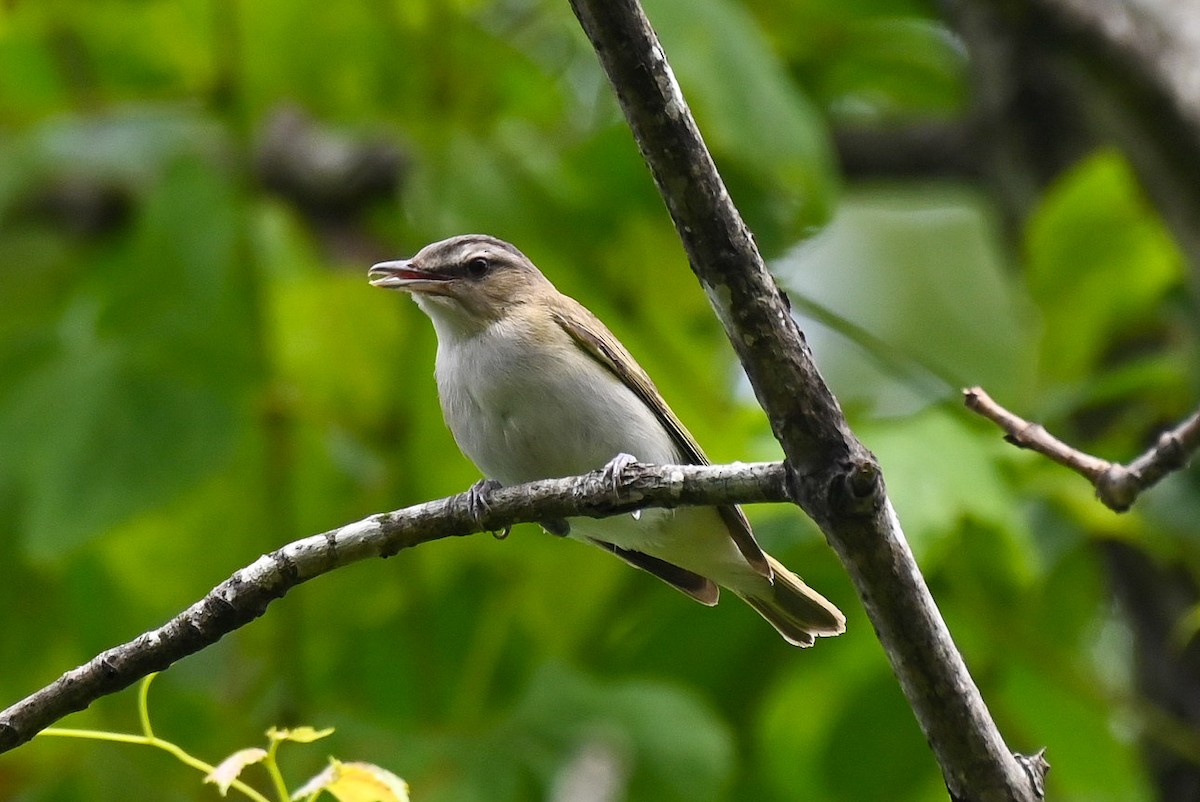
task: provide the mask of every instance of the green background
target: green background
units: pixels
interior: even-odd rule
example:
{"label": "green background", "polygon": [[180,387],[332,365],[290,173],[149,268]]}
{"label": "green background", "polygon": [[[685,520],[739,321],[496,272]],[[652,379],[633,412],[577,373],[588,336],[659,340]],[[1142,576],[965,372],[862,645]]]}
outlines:
{"label": "green background", "polygon": [[[162,623],[261,552],[366,515],[462,491],[478,477],[442,425],[432,378],[433,330],[407,298],[369,288],[365,268],[454,233],[487,232],[517,243],[559,287],[597,312],[636,355],[714,461],[777,459],[780,453],[695,279],[592,54],[565,3],[536,0],[254,0],[20,0],[0,7],[0,705],[15,701],[100,651]],[[1020,232],[1005,229],[984,190],[963,181],[849,182],[840,177],[830,133],[840,124],[962,116],[968,101],[964,53],[926,2],[907,1],[647,0],[647,8],[731,191],[791,296],[820,365],[860,436],[876,453],[917,558],[1010,746],[1023,753],[1048,746],[1053,799],[1134,802],[1153,796],[1137,745],[1144,734],[1198,760],[1200,735],[1170,726],[1133,689],[1132,635],[1108,593],[1098,544],[1128,542],[1161,559],[1196,565],[1200,500],[1195,471],[1171,478],[1119,518],[1099,505],[1083,480],[1004,443],[996,430],[960,409],[958,389],[978,382],[1002,403],[1104,457],[1128,460],[1200,397],[1200,371],[1180,255],[1119,154],[1096,151],[1056,181]],[[292,785],[321,769],[327,755],[374,762],[408,779],[416,802],[562,799],[563,780],[598,755],[634,800],[944,800],[940,775],[842,569],[816,529],[791,507],[750,508],[761,542],[848,613],[848,634],[798,652],[733,598],[709,610],[604,554],[521,526],[504,542],[483,535],[440,542],[323,576],[275,604],[264,617],[162,675],[150,702],[158,732],[214,763],[276,725],[336,726],[329,740],[284,751]],[[19,800],[217,799],[217,791],[162,753],[130,746],[41,738],[0,759],[0,798]],[[396,191],[351,209],[313,210],[265,187],[256,165],[271,119],[298,108],[338,143],[386,142],[402,165]],[[69,726],[135,730],[134,693],[124,692],[64,721]],[[1180,645],[1194,637],[1196,616],[1178,622]]]}

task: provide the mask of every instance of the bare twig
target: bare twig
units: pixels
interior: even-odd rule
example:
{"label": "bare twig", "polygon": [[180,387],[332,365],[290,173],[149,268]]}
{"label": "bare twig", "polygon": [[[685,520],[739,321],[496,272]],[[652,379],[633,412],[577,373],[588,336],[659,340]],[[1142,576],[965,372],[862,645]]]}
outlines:
{"label": "bare twig", "polygon": [[963,390],[965,406],[969,409],[991,420],[1005,431],[1007,441],[1018,447],[1037,451],[1056,462],[1081,474],[1094,483],[1111,467],[1111,463],[1078,451],[1049,434],[1041,425],[1027,421],[997,404],[980,386]]}
{"label": "bare twig", "polygon": [[639,146],[669,210],[692,265],[719,316],[785,452],[796,500],[821,528],[846,567],[904,691],[940,765],[951,796],[957,800],[1034,800],[1042,796],[1028,766],[1041,770],[1042,763],[1020,763],[1007,748],[940,615],[917,566],[886,494],[875,457],[854,437],[836,401],[818,373],[803,338],[715,168],[662,49],[637,0],[569,0],[599,57]]}
{"label": "bare twig", "polygon": [[290,543],[233,574],[196,603],[160,627],[102,653],[0,713],[0,753],[15,748],[58,719],[210,645],[232,631],[262,615],[270,603],[302,583],[338,568],[367,558],[392,556],[401,550],[441,538],[500,530],[516,523],[580,516],[604,517],[648,506],[670,507],[699,504],[726,504],[789,500],[784,466],[778,462],[707,466],[653,466],[636,463],[623,470],[615,487],[613,477],[600,470],[580,477],[548,480],[498,489],[488,496],[489,509],[478,522],[471,516],[466,493],[371,517]]}
{"label": "bare twig", "polygon": [[1153,447],[1127,465],[1107,461],[1078,450],[1053,436],[1041,425],[1027,421],[999,405],[979,386],[962,391],[966,407],[997,424],[1006,434],[1005,439],[1016,446],[1034,451],[1080,474],[1092,484],[1100,501],[1116,512],[1126,512],[1142,493],[1170,473],[1186,467],[1190,457],[1200,446],[1200,409],[1177,427],[1162,434]]}

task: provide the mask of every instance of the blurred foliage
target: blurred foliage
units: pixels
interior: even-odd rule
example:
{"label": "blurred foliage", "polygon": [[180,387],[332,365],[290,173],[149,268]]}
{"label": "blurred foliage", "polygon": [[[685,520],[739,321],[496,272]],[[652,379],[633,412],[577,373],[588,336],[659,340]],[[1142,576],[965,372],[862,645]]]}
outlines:
{"label": "blurred foliage", "polygon": [[[564,3],[541,0],[360,0],[333,4],[308,0],[18,0],[0,6],[0,632],[0,696],[7,705],[99,651],[163,622],[240,566],[286,541],[376,512],[460,491],[477,478],[442,426],[432,379],[433,332],[412,304],[366,286],[365,267],[453,233],[482,230],[517,242],[563,290],[585,301],[627,342],[714,460],[765,459],[779,454],[687,263],[591,51]],[[1107,458],[1129,459],[1200,398],[1194,301],[1182,288],[1181,258],[1117,153],[1095,153],[1051,189],[1018,244],[1004,240],[986,196],[972,186],[924,183],[842,187],[831,153],[830,126],[845,121],[960,115],[967,100],[962,47],[919,0],[646,1],[675,68],[739,204],[792,296],[822,367],[865,441],[880,454],[898,510],[937,598],[1012,747],[1049,747],[1055,800],[1141,800],[1151,797],[1136,740],[1162,736],[1132,685],[1130,633],[1108,594],[1096,542],[1121,538],[1166,559],[1197,565],[1197,473],[1175,476],[1122,518],[1098,506],[1081,480],[1013,448],[958,408],[958,387],[979,381],[1004,403]],[[795,510],[751,509],[763,543],[849,612],[849,633],[800,653],[734,600],[707,610],[601,553],[521,528],[505,543],[482,537],[440,543],[329,575],[277,602],[263,619],[175,667],[159,681],[158,731],[212,761],[279,722],[337,726],[329,751],[380,764],[408,780],[415,800],[569,800],[581,777],[604,776],[630,800],[943,800],[940,775],[836,558]],[[40,739],[0,759],[0,798],[20,800],[216,799],[216,790],[181,781],[171,761],[124,747]],[[299,108],[337,142],[382,141],[397,149],[397,190],[344,216],[276,190],[256,158],[277,114]],[[69,726],[130,729],[130,703],[118,696],[68,720]],[[339,175],[337,147],[312,169]],[[1196,736],[1170,747],[1197,761]]]}

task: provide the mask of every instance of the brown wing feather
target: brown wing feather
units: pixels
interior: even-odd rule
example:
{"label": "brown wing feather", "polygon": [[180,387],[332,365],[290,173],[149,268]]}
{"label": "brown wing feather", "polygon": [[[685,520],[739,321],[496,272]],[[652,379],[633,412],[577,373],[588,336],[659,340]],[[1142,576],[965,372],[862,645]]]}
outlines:
{"label": "brown wing feather", "polygon": [[[649,377],[632,356],[599,319],[583,306],[566,296],[560,296],[560,302],[566,309],[553,311],[553,318],[580,346],[584,351],[616,376],[648,406],[666,429],[686,461],[691,464],[706,465],[710,463],[699,445],[665,402]],[[763,576],[770,577],[773,573],[766,557],[756,541],[748,521],[740,508],[735,506],[722,506],[717,508],[739,550],[753,568]]]}
{"label": "brown wing feather", "polygon": [[590,539],[596,544],[626,561],[633,566],[648,572],[707,606],[715,606],[719,597],[719,588],[713,581],[668,562],[640,552],[624,549],[602,540]]}

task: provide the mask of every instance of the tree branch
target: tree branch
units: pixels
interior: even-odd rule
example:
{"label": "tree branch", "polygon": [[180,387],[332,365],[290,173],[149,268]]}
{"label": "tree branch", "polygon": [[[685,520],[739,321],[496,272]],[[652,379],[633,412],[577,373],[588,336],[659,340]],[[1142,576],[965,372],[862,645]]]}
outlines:
{"label": "tree branch", "polygon": [[656,36],[636,0],[570,0],[573,9],[607,73],[636,140],[670,212],[692,266],[716,310],[785,451],[796,500],[819,525],[845,565],[920,724],[937,757],[953,800],[1032,800],[1040,797],[1040,762],[1019,763],[1005,745],[929,593],[886,496],[876,459],[851,432],[837,403],[817,371],[806,344],[714,166]]}
{"label": "tree branch", "polygon": [[1177,427],[1162,434],[1153,447],[1127,465],[1107,461],[1078,450],[1053,436],[1041,425],[1027,421],[999,405],[980,386],[963,390],[965,407],[997,424],[1006,434],[1005,439],[1017,447],[1032,450],[1078,473],[1092,483],[1101,502],[1116,512],[1126,512],[1142,493],[1170,473],[1186,467],[1191,455],[1200,448],[1200,409]]}
{"label": "tree branch", "polygon": [[636,463],[624,469],[618,482],[598,470],[580,477],[547,480],[498,489],[488,496],[489,509],[478,521],[470,515],[465,493],[368,518],[290,543],[234,573],[197,602],[160,627],[102,653],[0,713],[0,753],[15,748],[62,717],[206,647],[263,614],[270,603],[302,583],[340,567],[372,557],[390,557],[401,550],[446,537],[501,530],[513,524],[579,516],[606,517],[650,506],[665,507],[789,501],[785,470],[781,463],[761,463],[705,466],[655,466]]}

